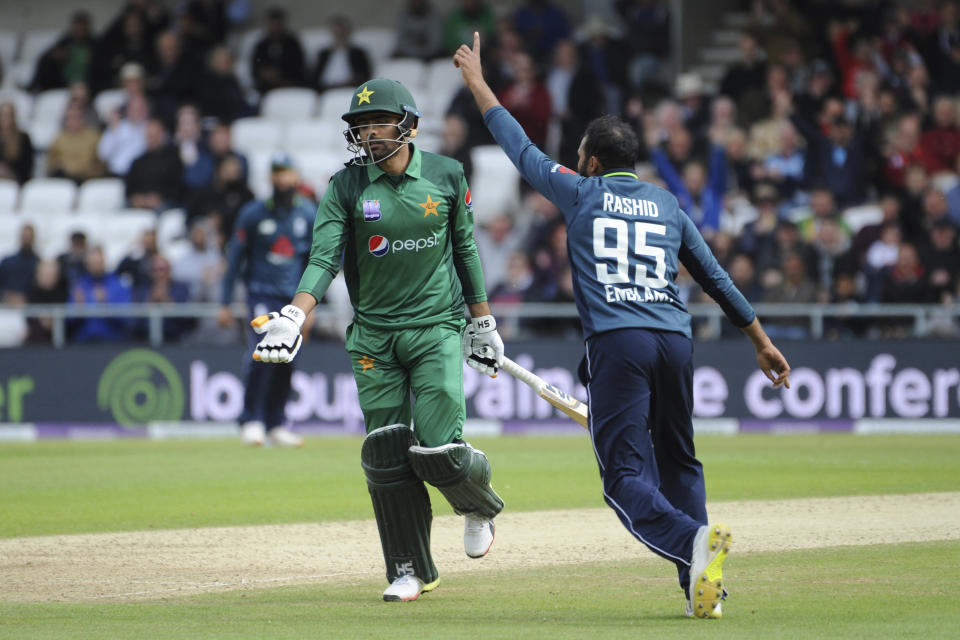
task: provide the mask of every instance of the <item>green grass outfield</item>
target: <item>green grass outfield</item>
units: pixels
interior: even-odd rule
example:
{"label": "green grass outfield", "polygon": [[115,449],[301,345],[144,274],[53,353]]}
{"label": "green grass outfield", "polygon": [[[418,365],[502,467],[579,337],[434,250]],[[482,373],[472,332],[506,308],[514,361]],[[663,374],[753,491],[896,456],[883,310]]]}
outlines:
{"label": "green grass outfield", "polygon": [[[723,621],[695,621],[679,617],[681,599],[671,567],[665,563],[584,564],[549,568],[448,575],[438,591],[411,605],[389,605],[378,600],[383,580],[363,579],[353,589],[331,584],[242,591],[133,603],[0,604],[0,638],[506,638],[546,638],[697,637],[710,632],[713,638],[952,637],[960,626],[960,606],[955,595],[960,587],[960,541],[732,555],[725,572],[735,596]],[[162,442],[51,442],[0,445],[0,537],[367,518],[372,516],[359,462],[359,439],[313,439],[304,450],[245,449],[236,441]],[[960,490],[960,436],[878,436],[705,436],[697,439],[711,501],[765,499]],[[539,438],[506,437],[475,442],[493,460],[495,484],[512,511],[601,506],[598,476],[587,437]],[[439,516],[450,510],[439,498],[434,507]]]}

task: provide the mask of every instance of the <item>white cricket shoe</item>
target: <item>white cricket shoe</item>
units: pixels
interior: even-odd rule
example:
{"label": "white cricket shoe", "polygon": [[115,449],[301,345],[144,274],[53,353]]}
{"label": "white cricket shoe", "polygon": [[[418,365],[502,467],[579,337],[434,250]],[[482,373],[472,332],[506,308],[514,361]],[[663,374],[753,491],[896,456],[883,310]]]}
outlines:
{"label": "white cricket shoe", "polygon": [[493,520],[468,515],[465,516],[464,545],[466,555],[472,558],[480,558],[486,555],[492,545],[495,534],[495,527]]}
{"label": "white cricket shoe", "polygon": [[277,426],[269,431],[268,435],[272,444],[276,446],[301,448],[304,444],[304,438],[283,426]]}
{"label": "white cricket shoe", "polygon": [[403,575],[395,580],[383,593],[383,600],[390,602],[405,602],[417,600],[421,593],[431,591],[437,587],[439,583],[439,578],[431,583],[427,584],[415,576],[411,575]]}
{"label": "white cricket shoe", "polygon": [[688,604],[693,616],[698,618],[717,619],[722,617],[721,600],[726,596],[722,576],[722,565],[730,549],[732,537],[729,527],[721,523],[700,527],[694,539],[690,570],[690,581],[688,595]]}
{"label": "white cricket shoe", "polygon": [[251,421],[244,423],[241,427],[242,439],[244,443],[250,446],[263,446],[266,432],[264,423],[260,421]]}

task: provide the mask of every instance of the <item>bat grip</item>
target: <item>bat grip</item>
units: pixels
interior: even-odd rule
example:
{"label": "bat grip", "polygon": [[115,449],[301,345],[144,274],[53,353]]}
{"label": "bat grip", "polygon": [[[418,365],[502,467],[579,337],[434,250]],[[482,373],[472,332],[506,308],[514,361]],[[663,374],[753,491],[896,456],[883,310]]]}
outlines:
{"label": "bat grip", "polygon": [[546,384],[543,380],[531,372],[522,367],[507,357],[503,356],[501,368],[514,377],[520,380],[526,384],[534,388],[538,388]]}

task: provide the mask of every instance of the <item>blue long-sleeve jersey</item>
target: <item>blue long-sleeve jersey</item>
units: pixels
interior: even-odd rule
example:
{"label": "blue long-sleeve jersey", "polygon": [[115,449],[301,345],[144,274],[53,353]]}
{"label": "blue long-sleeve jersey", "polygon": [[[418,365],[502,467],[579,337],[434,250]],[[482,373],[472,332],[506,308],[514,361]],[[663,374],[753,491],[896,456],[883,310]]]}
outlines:
{"label": "blue long-sleeve jersey", "polygon": [[679,264],[683,264],[701,286],[721,307],[735,325],[742,327],[754,321],[755,312],[715,258],[695,225],[679,206],[676,198],[667,191],[639,180],[633,170],[611,170],[602,176],[584,177],[554,162],[534,145],[506,109],[498,106],[487,111],[484,116],[487,127],[526,180],[560,209],[566,222],[568,253],[571,261],[575,297],[586,339],[598,333],[623,328],[640,328],[676,332],[691,337],[690,316],[680,298],[676,280]]}
{"label": "blue long-sleeve jersey", "polygon": [[239,210],[232,237],[227,248],[227,267],[222,284],[221,300],[224,305],[231,302],[236,279],[240,275],[249,295],[277,297],[291,299],[295,293],[309,256],[312,240],[312,232],[316,211],[315,205],[305,198],[295,197],[292,208],[276,206],[271,199],[251,201]]}

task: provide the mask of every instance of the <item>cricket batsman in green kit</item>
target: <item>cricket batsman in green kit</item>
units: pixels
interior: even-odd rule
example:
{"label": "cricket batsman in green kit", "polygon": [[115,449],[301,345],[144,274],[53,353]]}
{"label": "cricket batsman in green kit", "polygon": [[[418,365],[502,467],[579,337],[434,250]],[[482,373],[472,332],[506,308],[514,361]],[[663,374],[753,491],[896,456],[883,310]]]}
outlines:
{"label": "cricket batsman in green kit", "polygon": [[[491,469],[485,454],[461,440],[465,411],[462,359],[480,372],[494,377],[503,357],[503,345],[487,302],[480,262],[474,240],[472,199],[459,161],[419,150],[413,143],[421,115],[410,92],[397,81],[376,77],[357,88],[345,115],[347,144],[356,158],[332,178],[318,210],[309,261],[291,304],[251,321],[263,336],[252,357],[265,362],[291,362],[301,346],[300,329],[307,315],[321,299],[342,264],[355,318],[345,334],[367,432],[360,453],[381,541],[389,587],[382,593],[385,601],[411,601],[438,586],[439,578],[430,550],[432,511],[424,481],[436,487],[465,520],[465,554],[476,559],[485,555],[494,541],[494,519],[504,505],[490,485]],[[465,331],[464,303],[472,319]]]}

